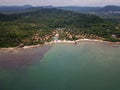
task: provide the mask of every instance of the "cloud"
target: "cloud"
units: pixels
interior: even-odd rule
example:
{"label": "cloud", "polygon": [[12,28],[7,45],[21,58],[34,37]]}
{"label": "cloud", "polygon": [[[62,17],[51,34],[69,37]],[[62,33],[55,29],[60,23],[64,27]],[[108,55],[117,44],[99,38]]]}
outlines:
{"label": "cloud", "polygon": [[113,5],[120,5],[120,0],[0,0],[0,5],[23,5],[28,4],[36,6],[36,5],[39,6],[49,5],[60,6],[68,6],[72,5],[83,6],[98,6]]}

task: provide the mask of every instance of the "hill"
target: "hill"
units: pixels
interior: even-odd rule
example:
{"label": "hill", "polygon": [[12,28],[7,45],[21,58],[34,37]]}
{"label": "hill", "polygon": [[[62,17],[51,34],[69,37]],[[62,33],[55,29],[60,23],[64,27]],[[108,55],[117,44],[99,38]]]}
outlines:
{"label": "hill", "polygon": [[52,5],[46,6],[38,6],[34,7],[30,5],[26,5],[22,6],[0,6],[0,13],[6,14],[19,13],[34,11],[38,10],[40,8],[55,8],[64,10],[68,10],[81,13],[90,14],[94,14],[103,18],[106,18],[111,20],[120,22],[120,6],[110,5],[103,7],[86,7],[72,6],[58,7],[50,6]]}
{"label": "hill", "polygon": [[118,12],[119,14],[120,10],[120,6],[108,5],[109,6],[101,7],[80,7],[72,6],[60,7],[56,7],[60,9],[61,9],[74,11],[84,13],[91,13],[89,12],[93,13],[91,12],[102,13],[112,13],[116,12],[117,13]]}
{"label": "hill", "polygon": [[57,7],[60,9],[73,11],[81,13],[90,14],[94,14],[103,18],[105,18],[120,22],[120,6],[108,5],[109,6],[101,7],[79,7],[73,6],[61,7]]}
{"label": "hill", "polygon": [[113,11],[113,13],[116,12],[116,13],[119,12],[120,12],[120,6],[109,5],[107,6],[106,6],[100,9],[99,12],[102,11],[100,12],[105,12],[112,13]]}
{"label": "hill", "polygon": [[[0,14],[0,47],[7,47],[14,46],[18,46],[19,44],[24,42],[27,45],[31,45],[45,42],[45,37],[47,38],[49,37],[48,41],[52,39],[53,38],[49,38],[53,35],[51,33],[57,28],[65,28],[65,31],[68,31],[75,35],[76,34],[86,34],[97,35],[97,36],[105,38],[110,37],[114,34],[118,37],[120,37],[120,32],[119,25],[116,24],[107,20],[101,18],[97,16],[88,14],[82,14],[70,11],[63,10],[59,9],[51,8],[46,8],[40,7],[35,10],[35,9],[32,11],[22,13],[6,14]],[[38,37],[36,36],[31,36],[39,32],[40,38],[38,38],[42,41],[36,42],[32,42],[34,41],[33,37]],[[48,35],[50,36],[45,36]]]}
{"label": "hill", "polygon": [[0,13],[5,13],[6,14],[13,13],[17,13],[26,11],[30,9],[31,8],[33,7],[30,5],[25,5],[23,6],[0,6]]}

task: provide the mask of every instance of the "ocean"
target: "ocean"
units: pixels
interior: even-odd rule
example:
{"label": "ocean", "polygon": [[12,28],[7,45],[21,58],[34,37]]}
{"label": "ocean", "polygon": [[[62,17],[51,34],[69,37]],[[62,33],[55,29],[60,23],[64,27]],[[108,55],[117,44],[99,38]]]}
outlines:
{"label": "ocean", "polygon": [[32,48],[20,50],[15,51],[11,52],[0,51],[0,90],[120,90],[120,45],[116,45],[98,42],[80,42],[76,44],[68,44],[63,43],[48,45]]}

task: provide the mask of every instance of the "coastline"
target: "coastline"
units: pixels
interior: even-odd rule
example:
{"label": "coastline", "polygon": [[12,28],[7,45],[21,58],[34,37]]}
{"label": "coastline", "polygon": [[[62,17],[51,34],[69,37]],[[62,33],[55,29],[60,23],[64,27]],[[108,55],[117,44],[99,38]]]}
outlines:
{"label": "coastline", "polygon": [[67,40],[60,40],[48,42],[43,43],[45,44],[41,44],[35,45],[25,46],[21,48],[14,47],[6,48],[0,48],[0,52],[2,50],[13,50],[26,49],[33,48],[37,47],[51,44],[64,43],[68,43],[73,44],[81,42],[98,42],[112,44],[120,44],[120,42],[112,42],[100,40],[94,39],[81,39],[73,41]]}

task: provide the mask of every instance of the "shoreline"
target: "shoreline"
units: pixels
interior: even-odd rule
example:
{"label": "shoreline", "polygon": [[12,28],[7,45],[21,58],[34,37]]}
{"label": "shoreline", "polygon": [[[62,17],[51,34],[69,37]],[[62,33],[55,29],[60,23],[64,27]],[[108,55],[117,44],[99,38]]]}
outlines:
{"label": "shoreline", "polygon": [[51,44],[64,43],[68,43],[73,44],[81,42],[98,42],[112,44],[120,44],[120,42],[112,42],[100,40],[94,39],[80,39],[78,40],[73,41],[67,40],[60,40],[48,42],[43,43],[45,44],[41,44],[35,45],[25,46],[21,48],[14,47],[6,48],[0,48],[0,50],[15,50],[26,49],[33,48],[37,47]]}

